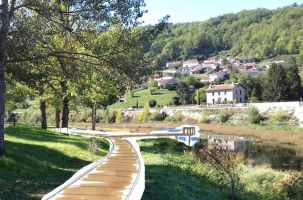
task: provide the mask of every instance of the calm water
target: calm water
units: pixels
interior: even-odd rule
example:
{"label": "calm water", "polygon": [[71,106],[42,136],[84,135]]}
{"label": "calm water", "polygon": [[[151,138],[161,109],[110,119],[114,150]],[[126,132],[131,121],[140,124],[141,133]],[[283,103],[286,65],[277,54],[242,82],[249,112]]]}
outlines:
{"label": "calm water", "polygon": [[246,164],[253,165],[264,165],[269,166],[274,169],[285,170],[298,170],[303,171],[303,158],[297,155],[295,151],[291,149],[279,146],[272,146],[265,144],[260,141],[247,138],[243,137],[234,137],[217,135],[213,135],[204,135],[202,141],[210,148],[215,145],[219,145],[223,148],[225,148],[235,152],[244,154],[246,158]]}

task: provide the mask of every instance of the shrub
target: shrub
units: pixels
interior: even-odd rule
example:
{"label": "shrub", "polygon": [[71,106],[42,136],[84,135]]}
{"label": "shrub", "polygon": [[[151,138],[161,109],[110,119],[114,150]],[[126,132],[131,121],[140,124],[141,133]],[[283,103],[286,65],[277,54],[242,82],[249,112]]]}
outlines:
{"label": "shrub", "polygon": [[164,88],[170,91],[175,91],[177,88],[177,84],[167,84]]}
{"label": "shrub", "polygon": [[157,89],[157,87],[149,87],[148,90],[149,90],[151,95],[155,94],[154,93]]}
{"label": "shrub", "polygon": [[172,122],[182,122],[184,117],[182,113],[183,112],[178,112],[166,118],[165,121]]}
{"label": "shrub", "polygon": [[91,152],[96,153],[98,151],[99,145],[99,144],[96,138],[93,137],[89,139],[88,144],[88,150]]}
{"label": "shrub", "polygon": [[166,113],[154,112],[152,114],[151,112],[150,119],[152,121],[163,121],[167,116],[167,114]]}
{"label": "shrub", "polygon": [[277,112],[276,113],[269,117],[269,122],[272,123],[284,123],[288,121],[290,117],[289,116],[287,113],[281,110]]}
{"label": "shrub", "polygon": [[117,123],[121,123],[122,121],[122,119],[123,115],[121,111],[118,111],[116,115],[115,122]]}
{"label": "shrub", "polygon": [[180,104],[180,98],[178,97],[173,97],[172,99],[172,103],[177,106]]}
{"label": "shrub", "polygon": [[107,111],[106,116],[106,120],[104,120],[108,123],[114,123],[116,118],[116,113],[117,115],[116,111]]}
{"label": "shrub", "polygon": [[206,109],[202,111],[199,118],[198,122],[201,123],[210,123],[210,119],[209,121],[207,111]]}
{"label": "shrub", "polygon": [[150,112],[150,108],[148,103],[146,103],[142,112],[137,113],[134,118],[135,121],[138,122],[147,122],[149,118]]}
{"label": "shrub", "polygon": [[257,108],[253,107],[254,108],[250,108],[248,112],[248,122],[251,124],[260,124],[260,122],[262,118],[262,117],[259,112]]}
{"label": "shrub", "polygon": [[229,111],[227,110],[222,110],[219,114],[219,122],[222,123],[226,123],[227,122],[231,115]]}
{"label": "shrub", "polygon": [[149,101],[149,106],[152,108],[154,108],[157,104],[156,100],[152,99]]}

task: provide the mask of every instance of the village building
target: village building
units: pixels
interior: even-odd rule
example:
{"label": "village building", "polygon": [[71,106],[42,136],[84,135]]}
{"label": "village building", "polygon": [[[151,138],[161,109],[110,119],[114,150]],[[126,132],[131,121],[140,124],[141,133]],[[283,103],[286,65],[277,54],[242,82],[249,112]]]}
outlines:
{"label": "village building", "polygon": [[227,75],[224,71],[220,71],[216,72],[209,74],[209,82],[219,82],[225,80]]}
{"label": "village building", "polygon": [[222,62],[222,58],[216,56],[212,57],[211,57],[206,60],[205,59],[203,63],[206,64],[220,64],[221,66]]}
{"label": "village building", "polygon": [[191,74],[191,68],[189,67],[180,67],[178,70],[179,73],[182,74]]}
{"label": "village building", "polygon": [[167,85],[171,85],[179,83],[178,82],[178,80],[174,77],[170,76],[166,76],[161,78],[155,79],[154,80],[158,82],[158,87],[166,87]]}
{"label": "village building", "polygon": [[218,65],[214,63],[203,63],[202,65],[203,67],[208,69],[209,70],[215,70],[216,69]]}
{"label": "village building", "polygon": [[249,76],[254,77],[255,77],[259,76],[261,72],[258,70],[243,70],[239,72],[240,74]]}
{"label": "village building", "polygon": [[163,77],[164,76],[172,76],[176,74],[176,73],[180,73],[179,72],[177,69],[173,68],[169,68],[169,69],[162,70]]}
{"label": "village building", "polygon": [[237,83],[233,83],[231,84],[211,85],[209,87],[206,91],[207,101],[208,104],[214,104],[219,103],[232,102],[245,103],[245,88],[239,84]]}
{"label": "village building", "polygon": [[188,59],[190,60],[183,61],[183,65],[181,66],[186,67],[191,67],[199,65],[199,61],[196,59]]}
{"label": "village building", "polygon": [[170,62],[167,62],[166,64],[166,68],[176,68],[182,66],[183,62],[181,61],[174,61]]}
{"label": "village building", "polygon": [[191,74],[199,74],[205,71],[205,68],[201,65],[195,65],[197,66],[190,67]]}

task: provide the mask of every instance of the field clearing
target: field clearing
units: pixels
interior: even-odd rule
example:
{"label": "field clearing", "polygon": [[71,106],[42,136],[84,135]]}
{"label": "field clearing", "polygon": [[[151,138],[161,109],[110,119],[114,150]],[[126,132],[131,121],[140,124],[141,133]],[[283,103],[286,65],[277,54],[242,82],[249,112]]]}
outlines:
{"label": "field clearing", "polygon": [[132,97],[128,94],[126,97],[127,102],[119,102],[109,106],[109,109],[123,109],[135,106],[137,105],[137,99],[138,101],[138,106],[141,107],[142,107],[152,99],[156,100],[157,101],[157,105],[161,106],[170,105],[172,101],[172,98],[176,96],[176,92],[175,91],[171,91],[164,89],[159,89],[155,91],[153,95],[151,95],[149,90],[147,89],[144,90],[136,91]]}

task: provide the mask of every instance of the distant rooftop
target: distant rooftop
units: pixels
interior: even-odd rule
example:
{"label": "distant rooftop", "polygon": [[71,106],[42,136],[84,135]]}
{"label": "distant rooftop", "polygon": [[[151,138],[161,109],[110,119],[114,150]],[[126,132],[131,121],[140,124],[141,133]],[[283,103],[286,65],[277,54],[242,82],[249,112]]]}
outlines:
{"label": "distant rooftop", "polygon": [[210,85],[210,87],[205,91],[209,92],[212,91],[227,90],[231,90],[235,87],[239,85],[238,83],[234,83],[232,84],[224,84],[214,85]]}

